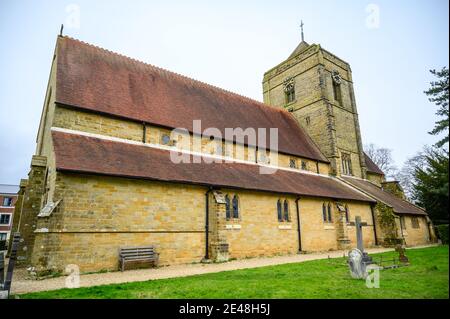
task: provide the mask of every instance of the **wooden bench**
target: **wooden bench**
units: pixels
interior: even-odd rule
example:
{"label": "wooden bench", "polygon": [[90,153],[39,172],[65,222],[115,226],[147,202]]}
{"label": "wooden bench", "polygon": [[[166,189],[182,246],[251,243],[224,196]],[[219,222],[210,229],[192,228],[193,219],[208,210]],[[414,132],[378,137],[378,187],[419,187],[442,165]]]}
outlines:
{"label": "wooden bench", "polygon": [[121,271],[125,271],[125,262],[146,261],[151,262],[155,266],[157,266],[159,258],[159,254],[156,251],[154,246],[145,246],[141,247],[132,247],[120,248],[119,254]]}

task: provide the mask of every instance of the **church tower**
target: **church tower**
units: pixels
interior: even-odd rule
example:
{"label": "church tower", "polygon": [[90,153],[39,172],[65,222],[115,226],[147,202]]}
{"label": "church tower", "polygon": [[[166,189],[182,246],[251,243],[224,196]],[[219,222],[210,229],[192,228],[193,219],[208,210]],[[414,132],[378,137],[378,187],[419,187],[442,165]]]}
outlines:
{"label": "church tower", "polygon": [[299,123],[308,133],[331,163],[331,173],[337,175],[349,175],[366,178],[366,167],[362,145],[357,109],[354,94],[351,69],[349,64],[316,44],[309,44],[304,41],[302,29],[302,41],[287,59],[264,74],[263,85],[264,103],[286,109],[293,114]]}

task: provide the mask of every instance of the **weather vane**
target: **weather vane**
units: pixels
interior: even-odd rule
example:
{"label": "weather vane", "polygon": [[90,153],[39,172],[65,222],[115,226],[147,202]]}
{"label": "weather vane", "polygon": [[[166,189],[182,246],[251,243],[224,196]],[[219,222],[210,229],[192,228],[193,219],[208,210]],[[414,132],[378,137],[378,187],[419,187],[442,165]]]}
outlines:
{"label": "weather vane", "polygon": [[301,21],[301,25],[300,23],[301,31],[301,37],[303,43],[304,40],[304,35],[303,28],[304,24],[302,20]]}

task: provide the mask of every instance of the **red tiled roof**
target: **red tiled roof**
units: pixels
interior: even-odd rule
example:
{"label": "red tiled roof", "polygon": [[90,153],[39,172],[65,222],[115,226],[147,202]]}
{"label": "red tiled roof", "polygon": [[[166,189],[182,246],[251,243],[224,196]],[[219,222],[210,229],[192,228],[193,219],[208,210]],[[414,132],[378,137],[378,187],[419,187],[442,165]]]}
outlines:
{"label": "red tiled roof", "polygon": [[210,127],[218,128],[225,137],[224,128],[267,128],[278,128],[278,145],[279,152],[326,162],[328,161],[306,133],[298,124],[292,114],[282,109],[272,107],[256,101],[180,75],[129,58],[68,37],[58,37],[57,52],[57,77],[56,102],[93,111],[99,112],[170,128],[185,128],[192,132],[193,120],[202,120],[202,129]]}
{"label": "red tiled roof", "polygon": [[366,166],[368,172],[377,174],[384,175],[384,173],[372,160],[366,153],[364,153]]}
{"label": "red tiled roof", "polygon": [[278,170],[273,174],[260,174],[258,165],[238,163],[184,163],[176,164],[170,160],[170,151],[144,146],[55,131],[52,131],[57,170],[81,173],[88,173],[171,182],[195,184],[209,186],[226,187],[319,197],[354,200],[370,202],[375,202],[360,192],[334,179],[317,175],[292,172],[284,170]]}
{"label": "red tiled roof", "polygon": [[372,183],[368,181],[360,179],[345,177],[341,177],[346,181],[365,192],[371,196],[393,208],[394,212],[400,214],[423,215],[427,215],[425,211],[419,207],[405,200],[399,198],[390,193],[384,191],[379,187]]}

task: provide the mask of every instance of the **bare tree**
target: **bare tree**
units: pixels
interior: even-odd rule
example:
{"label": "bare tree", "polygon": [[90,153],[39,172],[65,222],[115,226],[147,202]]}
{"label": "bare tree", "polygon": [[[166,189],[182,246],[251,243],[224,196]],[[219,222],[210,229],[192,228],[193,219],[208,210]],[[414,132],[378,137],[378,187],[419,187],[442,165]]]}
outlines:
{"label": "bare tree", "polygon": [[397,173],[397,169],[395,165],[394,161],[392,157],[392,150],[387,148],[381,148],[376,146],[376,145],[372,143],[364,146],[365,152],[380,169],[385,173],[386,177],[390,178],[394,178],[395,174]]}
{"label": "bare tree", "polygon": [[432,152],[433,148],[425,146],[422,151],[418,152],[413,156],[407,159],[400,170],[393,174],[393,178],[399,182],[403,189],[406,197],[411,201],[413,193],[415,181],[415,172],[417,168],[424,168],[426,164],[426,156]]}

